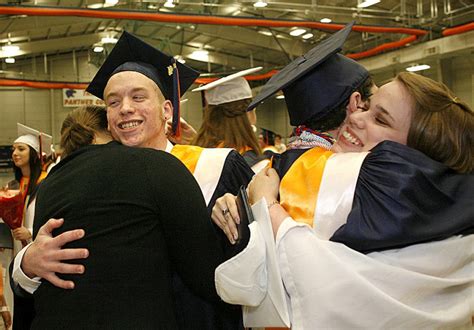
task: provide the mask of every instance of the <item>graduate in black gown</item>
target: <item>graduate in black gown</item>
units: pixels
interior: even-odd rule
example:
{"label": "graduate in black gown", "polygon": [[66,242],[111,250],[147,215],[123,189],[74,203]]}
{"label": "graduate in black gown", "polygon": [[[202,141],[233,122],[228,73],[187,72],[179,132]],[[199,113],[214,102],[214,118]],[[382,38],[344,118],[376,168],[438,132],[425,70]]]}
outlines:
{"label": "graduate in black gown", "polygon": [[[273,283],[269,280],[267,293],[259,305],[255,304],[257,292],[246,296],[241,289],[243,276],[239,269],[249,272],[263,268],[259,263],[250,268],[259,244],[254,244],[234,259],[219,266],[215,276],[221,297],[235,303],[249,302],[243,313],[253,322],[259,309],[263,312],[260,325],[276,325],[282,320],[296,328],[362,328],[371,327],[382,328],[404,326],[454,327],[471,323],[472,290],[472,276],[467,275],[472,267],[472,254],[464,249],[472,243],[474,209],[473,204],[474,112],[443,85],[421,76],[402,72],[395,79],[376,91],[365,108],[353,111],[340,130],[334,154],[329,150],[322,155],[313,147],[292,160],[281,180],[273,169],[258,174],[249,186],[249,199],[258,218],[252,232],[258,234],[262,224],[270,223],[270,244],[266,241],[265,264],[271,268],[268,256],[276,252],[278,261],[271,273],[281,277]],[[339,56],[327,58],[328,43],[336,41],[328,39],[317,52],[296,60],[294,64],[262,89],[263,99],[281,88],[287,93],[297,90],[302,79],[313,82],[299,90],[299,100],[284,95],[287,102],[302,100],[304,96],[315,101],[294,109],[296,114],[318,113],[318,107],[331,93],[318,94],[319,84],[326,84],[338,69],[325,71]],[[228,196],[217,202],[212,215],[220,215],[223,208],[231,208],[234,197]],[[291,173],[299,181],[291,180],[293,194],[284,202],[282,186]],[[268,298],[280,318],[269,322]],[[313,55],[325,59],[321,68],[311,61]],[[223,228],[230,217],[217,219]],[[287,301],[292,313],[282,307]],[[279,292],[285,292],[279,300],[275,299]],[[264,235],[254,235],[256,242]],[[313,206],[308,203],[316,195]],[[302,208],[294,207],[302,200]],[[310,212],[309,222],[304,216]],[[262,100],[258,95],[254,103]],[[448,314],[445,308],[453,308]]]}
{"label": "graduate in black gown", "polygon": [[[66,291],[45,280],[35,294],[35,305],[36,315],[31,329],[137,329],[178,328],[173,304],[172,273],[177,272],[183,280],[194,292],[211,301],[219,301],[213,283],[214,269],[222,259],[222,252],[208,218],[203,198],[194,179],[181,162],[167,153],[145,148],[130,148],[113,141],[106,128],[107,124],[105,109],[96,108],[79,108],[68,115],[62,127],[61,144],[66,156],[53,170],[38,190],[34,234],[49,218],[65,218],[64,225],[56,231],[56,236],[68,230],[80,227],[85,231],[85,236],[79,241],[72,243],[67,247],[78,246],[89,249],[90,257],[84,261],[85,274],[64,277],[75,282],[74,290]],[[156,166],[160,166],[161,170],[156,172]]]}
{"label": "graduate in black gown", "polygon": [[[174,145],[166,138],[165,126],[166,120],[173,119],[173,133],[179,136],[179,98],[189,87],[200,73],[184,65],[125,31],[116,45],[94,78],[87,90],[106,102],[108,122],[108,127],[114,139],[127,146],[152,148],[169,152],[179,159],[195,177],[201,189],[209,213],[217,198],[227,192],[237,193],[240,186],[248,183],[253,173],[241,155],[233,149],[207,149],[194,146]],[[193,298],[184,284],[176,276],[175,287],[182,295],[175,294],[176,309],[180,328],[223,328],[236,329],[241,328],[239,309],[222,302],[210,305],[197,297]],[[46,269],[44,264],[36,263],[37,270],[36,274],[60,285],[65,284],[53,273]],[[233,247],[220,232],[220,243],[224,249]],[[157,165],[156,170],[161,172],[161,167]],[[28,254],[25,261],[28,265]]]}

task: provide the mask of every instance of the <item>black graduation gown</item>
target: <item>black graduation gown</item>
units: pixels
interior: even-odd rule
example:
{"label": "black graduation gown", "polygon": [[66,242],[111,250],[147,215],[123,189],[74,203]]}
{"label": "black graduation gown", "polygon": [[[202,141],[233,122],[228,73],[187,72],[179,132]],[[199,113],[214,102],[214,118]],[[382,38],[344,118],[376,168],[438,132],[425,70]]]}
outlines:
{"label": "black graduation gown", "polygon": [[[352,209],[345,224],[334,233],[330,240],[342,243],[351,248],[364,253],[378,251],[446,238],[453,235],[473,233],[474,208],[472,204],[474,197],[474,174],[458,174],[444,165],[431,159],[419,151],[392,141],[384,141],[376,146],[363,161],[356,186]],[[273,161],[274,166],[281,177],[286,173],[296,159],[309,149],[294,149],[287,151]]]}
{"label": "black graduation gown", "polygon": [[[183,283],[179,277],[175,276],[173,279],[173,284],[175,295],[175,307],[178,318],[178,324],[180,329],[190,329],[210,330],[225,329],[230,330],[243,329],[241,306],[233,305],[228,304],[222,301],[218,303],[211,303],[192,293]],[[254,174],[242,156],[237,151],[233,150],[227,156],[216,188],[208,205],[208,211],[210,215],[217,199],[228,192],[236,196],[241,185],[247,186]],[[231,245],[222,230],[215,225],[215,229],[219,238],[220,243],[225,252],[226,258],[237,253],[236,248],[241,250],[244,246],[240,245],[237,247]]]}
{"label": "black graduation gown", "polygon": [[466,235],[474,232],[474,174],[459,174],[443,164],[435,161],[418,151],[394,142],[386,141],[374,147],[363,162],[356,187],[352,209],[345,224],[334,233],[330,240],[343,243],[355,250],[365,253],[407,246],[413,244],[444,239],[454,235]]}
{"label": "black graduation gown", "polygon": [[66,248],[87,247],[91,253],[87,259],[78,261],[86,266],[86,274],[62,276],[75,282],[75,290],[64,290],[55,287],[45,280],[34,294],[36,314],[32,329],[160,329],[178,329],[173,306],[171,272],[176,271],[188,287],[196,294],[213,302],[219,301],[214,285],[214,269],[223,259],[221,250],[210,222],[199,187],[187,169],[174,157],[164,152],[141,148],[129,148],[114,142],[105,145],[84,147],[64,159],[54,168],[38,192],[34,228],[34,232],[51,217],[65,219],[64,225],[54,232],[55,236],[70,229],[85,228],[86,235],[83,239],[67,244]]}

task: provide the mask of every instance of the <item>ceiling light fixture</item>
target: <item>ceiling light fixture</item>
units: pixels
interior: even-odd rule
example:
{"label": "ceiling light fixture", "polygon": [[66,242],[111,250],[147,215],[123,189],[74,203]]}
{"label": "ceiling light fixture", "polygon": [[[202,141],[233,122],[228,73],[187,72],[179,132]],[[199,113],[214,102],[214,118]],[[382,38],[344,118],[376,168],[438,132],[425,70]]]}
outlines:
{"label": "ceiling light fixture", "polygon": [[5,58],[5,62],[11,64],[15,63],[15,58],[11,57],[7,57],[9,58]]}
{"label": "ceiling light fixture", "polygon": [[274,98],[279,99],[283,99],[286,97],[282,94],[278,95]]}
{"label": "ceiling light fixture", "polygon": [[103,37],[101,40],[102,44],[116,44],[118,41],[118,39],[114,37]]}
{"label": "ceiling light fixture", "polygon": [[260,0],[256,1],[253,5],[255,8],[263,8],[267,6],[268,5],[266,1],[267,0]]}
{"label": "ceiling light fixture", "polygon": [[332,21],[332,19],[328,18],[323,18],[319,21],[322,23],[331,23]]}
{"label": "ceiling light fixture", "polygon": [[4,46],[2,46],[2,50],[3,52],[12,53],[18,52],[20,50],[19,46],[11,45],[12,44],[8,44]]}
{"label": "ceiling light fixture", "polygon": [[430,68],[430,66],[426,64],[422,64],[420,65],[416,64],[406,68],[406,71],[413,72],[419,71],[426,70]]}
{"label": "ceiling light fixture", "polygon": [[267,30],[258,30],[258,34],[259,33],[266,36],[271,36],[273,35],[272,32],[271,32]]}
{"label": "ceiling light fixture", "polygon": [[174,0],[166,0],[163,6],[167,8],[174,8],[175,6]]}
{"label": "ceiling light fixture", "polygon": [[86,6],[89,8],[92,9],[99,9],[104,7],[104,4],[100,3],[96,3],[92,4]]}
{"label": "ceiling light fixture", "polygon": [[290,33],[291,36],[299,36],[305,33],[306,31],[305,29],[297,28],[293,30]]}
{"label": "ceiling light fixture", "polygon": [[366,0],[362,2],[361,2],[356,6],[359,8],[365,8],[371,6],[380,2],[382,0]]}
{"label": "ceiling light fixture", "polygon": [[199,49],[192,52],[188,57],[195,60],[204,62],[208,62],[209,60],[209,53],[208,51],[203,49]]}
{"label": "ceiling light fixture", "polygon": [[105,0],[104,7],[116,6],[114,5],[118,4],[119,0]]}
{"label": "ceiling light fixture", "polygon": [[184,56],[179,55],[175,55],[174,58],[179,62],[183,64],[186,63],[186,62],[183,57]]}
{"label": "ceiling light fixture", "polygon": [[104,49],[103,46],[96,45],[98,46],[94,46],[93,50],[96,54],[97,53],[103,52]]}
{"label": "ceiling light fixture", "polygon": [[313,36],[313,34],[312,33],[309,33],[305,34],[301,37],[306,40],[312,38]]}

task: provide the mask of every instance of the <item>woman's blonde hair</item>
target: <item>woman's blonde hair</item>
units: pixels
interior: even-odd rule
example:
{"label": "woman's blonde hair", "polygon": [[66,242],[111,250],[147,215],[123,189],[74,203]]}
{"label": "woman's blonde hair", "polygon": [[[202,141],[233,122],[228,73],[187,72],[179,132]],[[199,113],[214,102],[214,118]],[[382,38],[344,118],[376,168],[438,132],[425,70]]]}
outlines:
{"label": "woman's blonde hair", "polygon": [[234,148],[241,153],[249,148],[253,150],[260,156],[261,150],[246,113],[247,107],[250,103],[250,99],[245,99],[218,105],[208,105],[204,112],[203,122],[195,139],[192,144],[203,147],[227,147]]}
{"label": "woman's blonde hair", "polygon": [[474,117],[472,109],[458,98],[443,84],[413,73],[404,72],[398,74],[395,80],[402,83],[414,100],[414,108],[407,140],[407,145],[424,153],[433,159],[443,163],[461,173],[472,173],[474,168],[473,151]]}
{"label": "woman's blonde hair", "polygon": [[84,107],[78,108],[69,113],[63,122],[61,130],[61,142],[60,142],[64,155],[68,155],[81,147],[89,145],[93,143],[96,132],[107,132],[107,117],[105,108],[96,106],[88,106]]}

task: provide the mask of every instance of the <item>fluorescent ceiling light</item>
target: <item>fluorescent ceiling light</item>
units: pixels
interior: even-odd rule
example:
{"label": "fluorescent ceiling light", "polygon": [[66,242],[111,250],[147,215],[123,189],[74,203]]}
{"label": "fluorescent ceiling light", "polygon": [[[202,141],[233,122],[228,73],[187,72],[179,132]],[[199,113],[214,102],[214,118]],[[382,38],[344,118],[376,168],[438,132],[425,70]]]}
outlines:
{"label": "fluorescent ceiling light", "polygon": [[183,64],[186,63],[186,62],[182,56],[180,55],[175,55],[174,58],[179,62]]}
{"label": "fluorescent ceiling light", "polygon": [[292,30],[290,33],[291,36],[299,36],[305,33],[307,31],[304,29],[299,28]]}
{"label": "fluorescent ceiling light", "polygon": [[329,18],[323,18],[319,21],[322,23],[330,23],[333,21]]}
{"label": "fluorescent ceiling light", "polygon": [[380,2],[380,0],[367,0],[362,2],[357,5],[358,8],[365,8],[371,6]]}
{"label": "fluorescent ceiling light", "polygon": [[105,6],[101,3],[94,3],[96,4],[91,4],[87,6],[88,8],[95,9],[103,8]]}
{"label": "fluorescent ceiling light", "polygon": [[263,8],[267,6],[269,4],[265,3],[267,2],[263,0],[259,0],[255,2],[253,6],[257,8]]}
{"label": "fluorescent ceiling light", "polygon": [[95,46],[93,49],[94,52],[99,53],[103,51],[105,49],[101,46]]}
{"label": "fluorescent ceiling light", "polygon": [[276,98],[277,99],[284,99],[285,97],[282,93],[281,95],[277,95]]}
{"label": "fluorescent ceiling light", "polygon": [[117,0],[105,0],[105,5],[108,6],[112,6],[116,5],[119,1]]}
{"label": "fluorescent ceiling light", "polygon": [[274,35],[269,31],[267,30],[258,30],[258,34],[259,33],[263,35],[270,36]]}
{"label": "fluorescent ceiling light", "polygon": [[116,44],[118,41],[118,39],[114,37],[103,37],[101,40],[102,44]]}
{"label": "fluorescent ceiling light", "polygon": [[309,33],[305,34],[301,37],[304,39],[309,39],[313,37],[313,34],[312,33]]}
{"label": "fluorescent ceiling light", "polygon": [[430,66],[425,64],[420,64],[422,65],[413,65],[405,69],[408,70],[406,71],[413,72],[425,70],[430,68]]}
{"label": "fluorescent ceiling light", "polygon": [[11,64],[15,63],[15,58],[9,57],[7,58],[5,58],[5,62]]}
{"label": "fluorescent ceiling light", "polygon": [[8,44],[9,45],[2,46],[2,50],[3,52],[12,53],[18,52],[20,50],[19,46],[12,45]]}
{"label": "fluorescent ceiling light", "polygon": [[192,59],[200,61],[207,62],[209,61],[209,52],[206,50],[200,49],[202,50],[196,50],[191,53],[188,57]]}
{"label": "fluorescent ceiling light", "polygon": [[166,1],[163,6],[167,8],[174,8],[175,6],[174,1],[172,0],[166,0]]}

